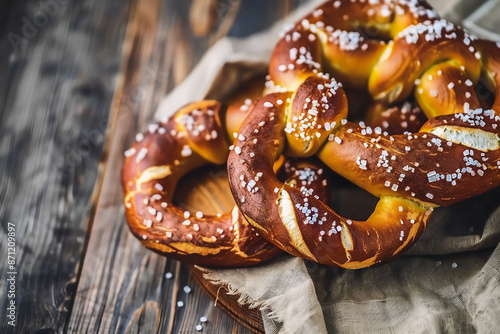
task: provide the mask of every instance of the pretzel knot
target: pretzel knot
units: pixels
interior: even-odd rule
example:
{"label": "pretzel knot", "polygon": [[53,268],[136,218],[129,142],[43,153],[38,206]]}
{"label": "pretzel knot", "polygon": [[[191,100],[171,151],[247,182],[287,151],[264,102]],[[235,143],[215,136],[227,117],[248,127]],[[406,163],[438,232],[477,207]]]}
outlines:
{"label": "pretzel knot", "polygon": [[[278,91],[259,100],[241,127],[228,161],[231,190],[240,209],[251,224],[266,238],[289,253],[321,263],[349,268],[359,268],[390,260],[412,245],[423,231],[435,206],[452,204],[482,193],[500,185],[500,98],[500,56],[500,45],[473,37],[461,29],[439,18],[427,4],[417,1],[328,1],[298,23],[284,32],[272,54],[269,73],[270,90]],[[363,222],[342,217],[317,198],[312,190],[306,188],[294,189],[278,181],[272,172],[272,162],[283,153],[292,156],[317,156],[333,170],[380,199],[371,216]],[[416,133],[390,134],[379,127],[369,127],[362,122],[356,124],[347,120],[348,105],[342,84],[323,72],[331,73],[351,88],[366,89],[375,100],[390,104],[408,98],[412,93],[429,120]],[[257,172],[262,174],[258,192],[250,192],[239,186],[238,180],[251,179]],[[480,79],[494,98],[480,99],[474,90]],[[369,31],[376,31],[378,39],[368,38]]]}
{"label": "pretzel knot", "polygon": [[[227,107],[216,101],[203,101],[190,104],[181,109],[168,121],[150,125],[149,131],[137,135],[135,144],[126,152],[122,172],[122,182],[125,195],[124,201],[127,221],[131,231],[145,246],[159,253],[189,262],[209,266],[239,266],[252,265],[274,257],[281,251],[256,233],[244,218],[236,206],[227,212],[216,215],[205,215],[201,212],[192,213],[173,204],[174,191],[181,177],[201,166],[225,163],[229,150],[228,137],[239,127],[242,117],[247,114],[234,106]],[[316,162],[298,161],[287,161],[281,169],[282,179],[293,187],[302,183],[304,173],[317,176],[307,180],[306,185],[315,189],[324,200],[328,198],[326,174],[316,173],[322,170],[322,165]],[[259,179],[259,173],[246,186],[250,189]]]}

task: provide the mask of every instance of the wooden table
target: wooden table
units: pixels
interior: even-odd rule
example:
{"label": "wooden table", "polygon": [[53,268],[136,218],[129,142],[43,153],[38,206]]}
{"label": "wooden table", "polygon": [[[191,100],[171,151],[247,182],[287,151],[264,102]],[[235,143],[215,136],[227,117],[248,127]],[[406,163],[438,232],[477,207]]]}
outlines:
{"label": "wooden table", "polygon": [[[258,1],[97,0],[39,0],[9,1],[0,1],[0,100],[0,165],[1,175],[0,200],[1,234],[0,333],[34,333],[155,332],[194,333],[202,315],[209,320],[203,324],[203,333],[250,333],[248,329],[237,323],[215,304],[195,282],[185,265],[157,255],[145,249],[130,233],[124,219],[119,174],[124,151],[131,143],[136,132],[144,130],[153,119],[153,114],[162,97],[183,80],[213,43],[226,35],[245,36],[265,28],[305,1],[292,0]],[[7,261],[9,228],[16,233],[11,240],[15,242],[15,264],[10,268]],[[11,300],[15,301],[15,327],[9,326],[6,310]],[[8,298],[10,272],[14,272],[14,298]],[[188,295],[183,291],[186,285],[192,289]],[[178,301],[184,301],[184,307],[177,307]],[[172,273],[172,279],[165,278],[168,272]],[[195,19],[190,22],[190,11]]]}
{"label": "wooden table", "polygon": [[[119,173],[125,149],[131,144],[135,133],[144,130],[153,119],[153,114],[161,99],[185,78],[209,47],[224,35],[245,36],[262,29],[307,0],[251,1],[232,0],[206,1],[152,0],[30,0],[16,1],[0,0],[0,217],[1,221],[0,262],[0,333],[92,333],[97,332],[194,333],[202,315],[209,320],[203,324],[203,333],[251,333],[248,329],[234,321],[203,292],[183,264],[157,255],[145,249],[129,232],[124,219]],[[9,325],[8,314],[15,315],[15,327]],[[6,309],[15,301],[14,313]],[[184,291],[185,286],[192,288],[190,294]],[[173,273],[169,280],[165,273]]]}

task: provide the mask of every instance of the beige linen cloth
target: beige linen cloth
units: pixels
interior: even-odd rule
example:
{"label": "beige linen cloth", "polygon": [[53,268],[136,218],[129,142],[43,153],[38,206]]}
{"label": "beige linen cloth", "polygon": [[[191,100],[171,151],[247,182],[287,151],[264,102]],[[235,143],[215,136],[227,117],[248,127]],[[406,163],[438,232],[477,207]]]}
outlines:
{"label": "beige linen cloth", "polygon": [[[226,285],[233,294],[240,296],[240,301],[261,310],[266,333],[491,333],[500,333],[500,188],[450,207],[437,209],[423,235],[410,251],[391,263],[377,267],[358,270],[348,270],[327,267],[285,255],[256,267],[239,269],[207,270],[206,277],[213,282]],[[215,44],[185,81],[163,100],[156,114],[158,119],[168,117],[184,104],[206,98],[220,98],[230,93],[234,87],[257,72],[265,73],[269,55],[282,27],[287,22],[279,22],[269,30],[243,39],[226,38]],[[285,20],[292,23],[322,1],[310,1]],[[451,17],[457,12],[452,2],[435,4],[443,17]],[[359,207],[344,199],[339,205],[346,216],[359,214]],[[347,189],[337,189],[335,198],[365,197]]]}

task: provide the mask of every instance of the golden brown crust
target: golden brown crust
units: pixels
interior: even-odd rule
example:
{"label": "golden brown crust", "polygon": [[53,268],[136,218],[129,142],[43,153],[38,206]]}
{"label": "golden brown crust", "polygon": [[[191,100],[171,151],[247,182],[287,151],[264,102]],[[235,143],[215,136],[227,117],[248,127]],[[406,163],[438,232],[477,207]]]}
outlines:
{"label": "golden brown crust", "polygon": [[[441,138],[431,133],[423,133],[400,135],[365,134],[367,130],[353,124],[349,124],[335,133],[336,140],[329,141],[317,155],[325,162],[331,169],[377,196],[393,196],[416,200],[437,205],[449,205],[477,195],[500,185],[499,169],[500,149],[490,150],[486,152]],[[461,132],[466,131],[460,127]]]}
{"label": "golden brown crust", "polygon": [[375,98],[391,101],[406,99],[411,93],[415,85],[415,81],[422,76],[427,69],[446,60],[452,59],[455,67],[460,68],[475,85],[478,81],[481,70],[481,64],[475,54],[476,50],[471,51],[467,45],[461,41],[472,38],[465,31],[442,19],[440,20],[428,21],[410,26],[401,31],[387,48],[379,61],[370,74],[369,85],[369,91]]}
{"label": "golden brown crust", "polygon": [[[455,25],[442,19],[424,1],[388,0],[369,2],[358,0],[340,0],[326,2],[285,31],[273,52],[270,67],[270,79],[283,91],[303,90],[310,77],[334,75],[350,87],[367,89],[376,101],[366,120],[358,125],[347,122],[345,127],[331,133],[330,140],[317,154],[334,170],[377,195],[403,196],[436,205],[447,205],[478,194],[498,185],[498,119],[500,104],[500,43],[478,39]],[[481,74],[496,98],[492,99],[492,109],[481,108],[486,102],[478,96],[475,90]],[[409,97],[413,91],[419,107],[410,109],[416,113],[403,113],[403,108],[385,108],[393,102]],[[420,107],[430,120],[424,125]],[[348,63],[354,58],[355,65]]]}
{"label": "golden brown crust", "polygon": [[[127,151],[122,173],[122,178],[125,195],[124,203],[127,222],[132,233],[147,247],[161,254],[188,262],[208,266],[243,266],[256,264],[269,259],[280,253],[280,249],[275,247],[257,234],[242,215],[235,205],[231,211],[214,216],[184,210],[172,203],[175,188],[180,178],[188,172],[204,165],[224,163],[229,150],[225,130],[221,121],[227,113],[242,113],[233,107],[226,109],[221,103],[214,101],[203,101],[190,104],[181,109],[167,122],[149,126],[151,131],[138,135],[138,141]],[[281,173],[286,182],[292,185],[299,185],[303,174],[321,168],[319,163],[301,161],[297,162],[288,161]],[[326,176],[317,180],[317,188],[326,186]],[[251,187],[258,179],[258,174],[255,179],[244,186]],[[324,200],[328,197],[324,190],[321,195]]]}
{"label": "golden brown crust", "polygon": [[188,105],[175,114],[168,122],[151,126],[152,131],[139,135],[139,139],[128,152],[123,167],[122,176],[125,193],[125,204],[127,221],[132,232],[145,246],[160,253],[187,261],[210,266],[221,266],[228,265],[237,266],[254,264],[270,258],[280,252],[260,237],[256,235],[236,207],[220,216],[208,216],[183,210],[172,204],[173,193],[180,178],[191,170],[210,163],[225,163],[229,145],[221,121],[225,113],[225,108],[217,101],[204,101]]}
{"label": "golden brown crust", "polygon": [[409,26],[435,19],[439,16],[423,1],[380,1],[374,2],[345,0],[343,1],[328,1],[319,7],[292,26],[283,31],[281,37],[271,55],[269,73],[274,84],[292,91],[296,90],[306,77],[323,72],[329,72],[338,80],[350,87],[366,89],[371,74],[390,45],[386,40],[394,39],[399,32]]}
{"label": "golden brown crust", "polygon": [[468,80],[467,74],[450,61],[447,61],[433,66],[426,70],[422,76],[417,81],[414,94],[417,101],[424,109],[428,118],[432,118],[439,115],[459,113],[463,112],[463,107],[465,103],[469,104],[470,108],[474,109],[482,107],[475,93],[472,81]]}
{"label": "golden brown crust", "polygon": [[500,42],[496,42],[482,39],[478,39],[473,42],[475,48],[480,52],[482,64],[482,76],[485,80],[487,85],[491,88],[491,92],[486,92],[487,95],[492,94],[494,97],[493,102],[490,108],[499,113],[500,107],[500,59]]}
{"label": "golden brown crust", "polygon": [[[343,89],[339,89],[342,85],[333,79],[331,80],[321,77],[311,76],[304,81],[293,94],[288,114],[287,115],[286,136],[288,144],[286,154],[290,156],[298,156],[305,157],[313,155],[321,146],[328,137],[330,132],[333,127],[337,126],[339,121],[347,116],[347,100]],[[287,105],[288,96],[287,99],[279,98],[274,102],[265,101],[265,108],[272,108],[272,104],[281,105]]]}
{"label": "golden brown crust", "polygon": [[[481,75],[494,86],[495,96],[499,94],[498,81],[498,44],[478,39],[455,25],[440,18],[425,1],[409,0],[385,0],[370,2],[359,0],[338,0],[326,2],[301,20],[284,30],[271,55],[269,70],[269,87],[275,91],[294,91],[310,76],[331,75],[347,87],[368,90],[374,99],[388,103],[406,100],[413,92],[421,107],[429,118],[442,114],[460,112],[464,103],[468,103],[474,109],[479,101],[474,89]],[[492,108],[498,110],[498,100]]]}

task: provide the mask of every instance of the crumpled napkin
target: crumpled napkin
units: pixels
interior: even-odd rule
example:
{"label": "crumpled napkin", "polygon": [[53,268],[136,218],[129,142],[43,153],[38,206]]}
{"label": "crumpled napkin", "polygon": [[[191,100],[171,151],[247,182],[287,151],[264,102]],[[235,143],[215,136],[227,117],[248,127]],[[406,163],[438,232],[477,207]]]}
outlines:
{"label": "crumpled napkin", "polygon": [[[238,295],[241,303],[261,310],[266,333],[455,333],[494,333],[500,326],[500,188],[448,208],[437,208],[421,238],[406,254],[395,261],[378,267],[354,270],[327,267],[285,255],[255,267],[231,269],[205,269],[205,277],[216,284],[224,284],[232,294]],[[155,115],[157,119],[166,119],[184,104],[208,98],[220,98],[229,94],[235,86],[253,76],[254,71],[265,71],[270,53],[284,24],[295,21],[323,1],[311,1],[297,10],[283,22],[279,22],[268,30],[243,39],[225,38],[219,41],[211,48],[185,81],[164,98]],[[342,208],[344,215],[359,214],[359,203]],[[352,190],[339,189],[336,196],[353,196]],[[445,8],[455,8],[447,2]]]}

